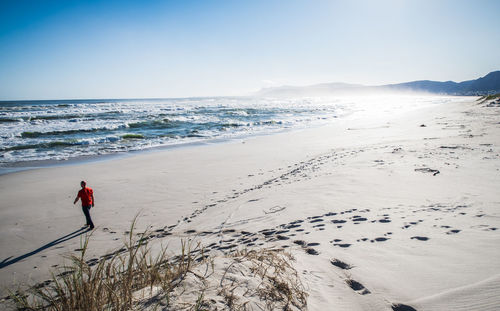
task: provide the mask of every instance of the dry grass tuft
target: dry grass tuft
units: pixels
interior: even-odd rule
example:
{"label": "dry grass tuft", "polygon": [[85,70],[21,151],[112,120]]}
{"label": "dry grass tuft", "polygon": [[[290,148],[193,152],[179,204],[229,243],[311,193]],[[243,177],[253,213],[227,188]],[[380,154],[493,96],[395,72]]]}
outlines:
{"label": "dry grass tuft", "polygon": [[[225,270],[220,282],[220,290],[219,295],[224,297],[230,310],[248,310],[251,304],[260,304],[259,309],[272,310],[305,310],[307,303],[307,295],[296,271],[293,267],[291,263],[294,259],[290,253],[287,253],[282,250],[268,249],[261,249],[259,250],[245,250],[233,253],[231,256],[232,262]],[[238,282],[238,279],[233,276],[236,273],[244,274],[247,279],[255,282]],[[240,295],[234,295],[235,291],[241,293]],[[228,272],[233,272],[229,277]],[[258,302],[253,298],[258,297]]]}
{"label": "dry grass tuft", "polygon": [[133,230],[135,219],[125,245],[126,252],[115,252],[113,256],[107,260],[102,260],[93,266],[89,265],[84,258],[88,247],[88,237],[83,242],[80,255],[69,257],[71,264],[58,269],[57,273],[52,273],[52,281],[46,286],[34,286],[27,292],[22,292],[11,295],[18,310],[52,310],[56,311],[71,310],[89,311],[94,310],[130,310],[135,308],[137,304],[136,291],[147,288],[152,292],[154,288],[161,288],[161,293],[166,293],[163,298],[168,301],[168,294],[186,275],[196,262],[193,253],[199,246],[194,247],[188,243],[182,242],[181,255],[169,259],[164,248],[156,255],[152,254],[151,250],[148,246],[145,232],[134,238]]}
{"label": "dry grass tuft", "polygon": [[265,249],[236,251],[228,255],[208,256],[198,244],[182,242],[180,254],[172,257],[167,255],[166,248],[154,253],[148,243],[147,232],[137,235],[133,235],[134,219],[125,247],[102,260],[95,262],[85,260],[89,239],[83,240],[80,255],[70,257],[71,263],[52,274],[52,280],[41,286],[35,286],[25,292],[19,292],[12,295],[18,310],[48,310],[53,311],[76,310],[80,311],[103,310],[279,310],[306,310],[307,295],[296,271],[291,264],[293,257],[282,250]]}

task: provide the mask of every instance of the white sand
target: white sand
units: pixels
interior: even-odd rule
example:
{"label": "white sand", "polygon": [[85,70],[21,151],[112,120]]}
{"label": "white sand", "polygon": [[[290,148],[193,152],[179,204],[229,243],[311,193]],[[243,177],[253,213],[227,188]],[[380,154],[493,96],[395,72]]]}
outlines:
{"label": "white sand", "polygon": [[[348,118],[326,127],[260,137],[220,144],[184,148],[140,154],[115,160],[33,170],[0,176],[0,261],[7,265],[0,269],[1,284],[11,288],[13,283],[38,282],[48,279],[50,266],[62,264],[61,255],[72,253],[80,244],[80,237],[44,246],[78,229],[85,221],[79,205],[72,205],[80,180],[85,179],[95,192],[96,205],[90,212],[97,227],[90,243],[90,258],[101,256],[120,246],[134,216],[140,211],[138,229],[158,230],[173,225],[172,235],[153,239],[153,243],[168,245],[175,252],[181,237],[189,237],[208,245],[244,247],[240,234],[242,230],[256,233],[255,247],[288,247],[296,259],[295,266],[309,294],[308,310],[390,310],[393,303],[404,303],[418,310],[500,310],[500,108],[477,105],[473,98],[468,101],[418,109],[404,114],[380,115],[376,118]],[[295,240],[319,244],[312,247],[319,255],[310,255]],[[334,257],[354,267],[346,271],[334,266],[330,262]],[[362,284],[366,289],[353,290],[344,282],[348,277]],[[267,235],[258,232],[264,229],[289,230],[278,234],[285,240],[278,240],[276,233]],[[437,169],[440,174],[414,170],[422,168]],[[200,236],[201,231],[213,232]],[[304,221],[291,225],[296,220]]]}

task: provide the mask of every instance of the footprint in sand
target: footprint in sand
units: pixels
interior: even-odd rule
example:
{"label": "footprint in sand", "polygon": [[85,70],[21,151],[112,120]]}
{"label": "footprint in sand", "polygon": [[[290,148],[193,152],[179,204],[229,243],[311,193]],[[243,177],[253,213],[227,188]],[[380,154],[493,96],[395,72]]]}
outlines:
{"label": "footprint in sand", "polygon": [[319,218],[311,220],[308,222],[311,223],[323,222],[323,219]]}
{"label": "footprint in sand", "polygon": [[292,242],[304,248],[305,252],[310,255],[319,255],[319,252],[317,251],[313,248],[310,246],[316,246],[321,244],[319,243],[314,242],[312,243],[308,243],[303,240],[296,240]]}
{"label": "footprint in sand", "polygon": [[235,247],[238,245],[234,244],[230,244],[230,245],[215,247],[215,249],[222,250],[220,251],[230,249]]}
{"label": "footprint in sand", "polygon": [[332,245],[341,247],[343,248],[347,248],[351,246],[351,244],[347,243],[335,243]]}
{"label": "footprint in sand", "polygon": [[418,222],[412,221],[414,222],[409,222],[405,223],[405,224],[402,228],[402,229],[406,229],[412,226],[414,226],[423,221],[424,220],[419,220]]}
{"label": "footprint in sand", "polygon": [[266,237],[276,233],[276,230],[269,229],[266,229],[259,231],[261,233],[266,236]]}
{"label": "footprint in sand", "polygon": [[319,251],[318,253],[315,249],[311,248],[307,248],[306,251],[307,254],[312,255],[319,255]]}
{"label": "footprint in sand", "polygon": [[347,279],[346,282],[349,286],[352,289],[362,295],[370,294],[371,292],[367,289],[360,283],[352,279]]}
{"label": "footprint in sand", "polygon": [[281,235],[277,235],[277,237],[275,237],[279,240],[289,240],[290,238],[286,236]]}
{"label": "footprint in sand", "polygon": [[367,221],[367,218],[366,218],[359,216],[353,216],[352,219],[353,222],[356,222]]}
{"label": "footprint in sand", "polygon": [[250,244],[252,242],[254,242],[259,239],[256,237],[253,238],[249,238],[241,240],[241,243],[249,245],[247,244]]}
{"label": "footprint in sand", "polygon": [[308,217],[308,219],[317,219],[323,217],[321,216],[310,216],[312,217]]}
{"label": "footprint in sand", "polygon": [[370,241],[373,243],[374,241],[379,242],[381,242],[389,240],[389,238],[382,237],[378,237]]}
{"label": "footprint in sand", "polygon": [[301,246],[305,246],[307,243],[305,241],[301,240],[297,240],[293,241],[293,243]]}
{"label": "footprint in sand", "polygon": [[74,273],[71,271],[65,271],[56,275],[58,277],[62,277],[69,274]]}
{"label": "footprint in sand", "polygon": [[332,220],[331,222],[335,224],[346,223],[346,220]]}
{"label": "footprint in sand", "polygon": [[216,246],[218,244],[214,242],[210,244],[205,247],[206,249],[210,249]]}
{"label": "footprint in sand", "polygon": [[418,236],[414,236],[412,237],[411,238],[411,239],[415,239],[421,241],[426,241],[430,239],[428,237]]}
{"label": "footprint in sand", "polygon": [[330,259],[331,264],[335,266],[344,270],[348,270],[352,268],[352,266],[346,263],[341,261],[341,260],[336,259],[332,259],[331,261]]}
{"label": "footprint in sand", "polygon": [[287,233],[290,231],[288,230],[280,230],[276,232],[276,234],[280,234]]}
{"label": "footprint in sand", "polygon": [[395,311],[417,311],[417,310],[410,306],[402,304],[393,304],[392,306],[392,310]]}
{"label": "footprint in sand", "polygon": [[169,232],[164,232],[155,236],[159,238],[163,237],[168,236],[173,234]]}
{"label": "footprint in sand", "polygon": [[338,214],[335,212],[330,212],[323,215],[324,216],[328,217],[329,216],[334,216]]}

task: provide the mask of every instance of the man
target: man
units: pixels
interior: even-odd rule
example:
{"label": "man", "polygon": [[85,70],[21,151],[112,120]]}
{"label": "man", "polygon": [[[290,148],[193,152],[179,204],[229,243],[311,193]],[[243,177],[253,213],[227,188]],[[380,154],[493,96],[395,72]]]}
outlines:
{"label": "man", "polygon": [[91,219],[89,211],[94,205],[95,199],[94,201],[93,191],[90,187],[86,187],[86,183],[85,181],[81,181],[81,187],[82,189],[78,192],[77,196],[74,201],[74,205],[80,198],[81,200],[83,213],[85,214],[86,220],[86,227],[89,227],[90,230],[94,229],[94,225]]}

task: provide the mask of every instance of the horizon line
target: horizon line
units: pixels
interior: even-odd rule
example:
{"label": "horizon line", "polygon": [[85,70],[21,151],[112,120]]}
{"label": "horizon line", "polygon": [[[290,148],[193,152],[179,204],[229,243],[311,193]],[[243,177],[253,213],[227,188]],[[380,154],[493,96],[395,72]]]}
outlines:
{"label": "horizon line", "polygon": [[353,83],[343,82],[322,82],[313,84],[301,85],[283,85],[266,87],[262,87],[258,90],[246,95],[201,95],[195,96],[151,97],[113,97],[99,98],[93,97],[85,98],[79,97],[81,98],[39,99],[0,99],[0,103],[17,102],[29,102],[56,101],[101,100],[153,100],[176,99],[199,99],[204,98],[237,97],[253,97],[261,91],[275,88],[290,87],[307,87],[334,84],[343,84],[348,86],[363,87],[379,87],[410,83],[426,81],[444,83],[450,82],[459,83],[477,80],[495,72],[500,72],[500,70],[492,70],[485,75],[474,79],[457,82],[452,80],[443,81],[427,80],[429,79],[419,80],[415,80],[403,82],[380,84],[376,84],[370,85]]}

